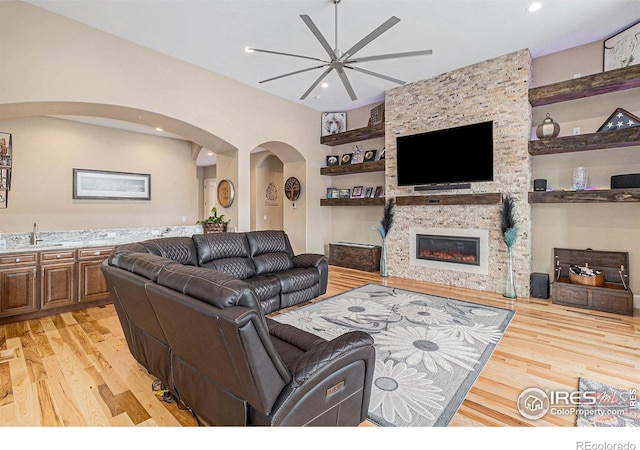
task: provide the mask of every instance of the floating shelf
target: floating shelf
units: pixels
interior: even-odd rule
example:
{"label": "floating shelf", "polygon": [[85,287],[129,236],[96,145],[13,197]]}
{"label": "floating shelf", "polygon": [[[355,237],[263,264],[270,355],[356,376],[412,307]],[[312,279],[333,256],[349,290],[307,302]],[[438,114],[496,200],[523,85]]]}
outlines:
{"label": "floating shelf", "polygon": [[376,197],[374,198],[342,198],[320,199],[320,205],[323,206],[385,206],[385,197]]}
{"label": "floating shelf", "polygon": [[640,202],[640,188],[635,188],[631,189],[614,189],[592,190],[570,191],[563,191],[529,192],[528,197],[529,203],[602,203],[629,202]]}
{"label": "floating shelf", "polygon": [[640,87],[640,64],[628,67],[595,74],[551,84],[535,88],[529,89],[529,101],[532,106],[540,106],[618,91]]}
{"label": "floating shelf", "polygon": [[350,164],[324,167],[320,169],[320,174],[328,176],[342,175],[358,173],[377,172],[385,172],[385,160],[380,160],[378,161],[372,161],[355,164]]}
{"label": "floating shelf", "polygon": [[323,136],[320,139],[320,143],[324,145],[335,146],[370,139],[384,137],[385,133],[385,126],[384,122],[383,122],[369,126],[331,135]]}
{"label": "floating shelf", "polygon": [[453,205],[493,205],[502,203],[502,193],[479,193],[477,194],[458,194],[436,195],[402,196],[396,197],[396,204],[399,206],[430,206]]}
{"label": "floating shelf", "polygon": [[585,134],[555,138],[535,140],[529,142],[529,153],[532,155],[539,155],[563,153],[600,149],[626,147],[636,145],[640,145],[640,127],[633,127],[624,129]]}

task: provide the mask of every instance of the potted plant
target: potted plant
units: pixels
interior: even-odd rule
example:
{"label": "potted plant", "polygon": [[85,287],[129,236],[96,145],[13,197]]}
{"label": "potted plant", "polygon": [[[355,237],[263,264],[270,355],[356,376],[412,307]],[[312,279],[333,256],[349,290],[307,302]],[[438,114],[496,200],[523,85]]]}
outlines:
{"label": "potted plant", "polygon": [[225,221],[224,219],[224,215],[218,215],[216,207],[211,208],[211,215],[207,218],[203,220],[198,221],[195,223],[202,226],[205,234],[207,233],[224,232],[226,231],[229,220]]}

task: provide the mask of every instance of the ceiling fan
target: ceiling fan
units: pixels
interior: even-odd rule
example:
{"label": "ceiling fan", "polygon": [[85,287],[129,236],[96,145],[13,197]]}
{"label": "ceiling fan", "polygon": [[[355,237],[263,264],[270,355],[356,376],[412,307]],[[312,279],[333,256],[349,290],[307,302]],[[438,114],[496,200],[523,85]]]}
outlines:
{"label": "ceiling fan", "polygon": [[403,85],[404,81],[353,65],[361,62],[426,55],[432,54],[432,50],[425,50],[369,56],[359,58],[354,56],[360,50],[400,21],[397,17],[393,16],[386,21],[343,53],[338,48],[338,5],[341,0],[330,0],[335,6],[335,48],[331,48],[328,42],[308,15],[300,15],[301,18],[314,35],[329,56],[329,60],[314,57],[248,47],[247,52],[260,52],[306,59],[321,62],[322,64],[259,81],[263,83],[318,69],[325,68],[323,72],[304,93],[299,99],[303,100],[328,76],[331,71],[335,70],[352,101],[358,99],[344,69],[352,70]]}

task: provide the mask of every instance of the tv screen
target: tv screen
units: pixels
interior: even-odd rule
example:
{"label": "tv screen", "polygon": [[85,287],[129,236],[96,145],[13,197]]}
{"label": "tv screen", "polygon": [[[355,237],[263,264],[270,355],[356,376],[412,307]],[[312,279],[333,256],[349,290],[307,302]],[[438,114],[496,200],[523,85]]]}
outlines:
{"label": "tv screen", "polygon": [[436,184],[455,184],[493,181],[493,121],[479,123],[406,136],[400,136],[396,138],[397,161],[397,180],[398,186],[415,186]]}

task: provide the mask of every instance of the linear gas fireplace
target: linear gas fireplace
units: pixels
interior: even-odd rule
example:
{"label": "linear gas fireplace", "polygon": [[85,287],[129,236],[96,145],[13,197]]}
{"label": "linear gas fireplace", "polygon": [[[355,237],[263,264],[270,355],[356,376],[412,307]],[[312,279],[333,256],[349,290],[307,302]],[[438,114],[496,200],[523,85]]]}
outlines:
{"label": "linear gas fireplace", "polygon": [[416,248],[416,256],[418,259],[438,261],[453,263],[475,265],[480,265],[480,237],[451,236],[433,235],[417,234],[415,242]]}
{"label": "linear gas fireplace", "polygon": [[417,266],[482,274],[488,274],[488,230],[462,229],[410,228],[410,264]]}

